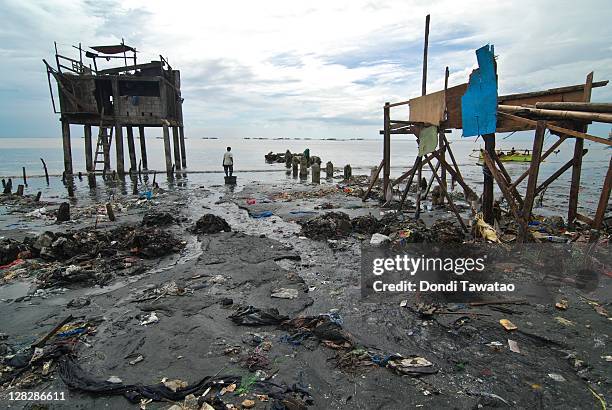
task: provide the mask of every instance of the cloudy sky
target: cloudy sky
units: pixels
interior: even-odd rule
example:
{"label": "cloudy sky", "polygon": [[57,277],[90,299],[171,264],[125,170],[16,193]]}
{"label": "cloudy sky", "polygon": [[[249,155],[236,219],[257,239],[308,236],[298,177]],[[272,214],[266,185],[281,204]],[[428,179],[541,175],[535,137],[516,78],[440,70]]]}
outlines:
{"label": "cloudy sky", "polygon": [[[383,102],[404,100],[420,94],[424,16],[431,13],[428,91],[441,89],[445,65],[450,67],[450,85],[465,82],[476,63],[474,50],[487,43],[495,44],[501,93],[513,93],[581,83],[592,69],[596,80],[612,79],[612,1],[501,1],[483,0],[461,1],[363,0],[255,1],[206,1],[104,0],[68,1],[0,0],[0,137],[55,137],[61,131],[52,111],[42,57],[53,61],[53,41],[57,40],[61,53],[79,55],[70,45],[82,42],[84,46],[117,43],[122,37],[139,51],[139,61],[148,61],[163,53],[174,68],[181,69],[186,129],[200,136],[376,137],[381,126]],[[612,101],[612,85],[593,92],[594,101]],[[591,129],[607,135],[608,126]]]}

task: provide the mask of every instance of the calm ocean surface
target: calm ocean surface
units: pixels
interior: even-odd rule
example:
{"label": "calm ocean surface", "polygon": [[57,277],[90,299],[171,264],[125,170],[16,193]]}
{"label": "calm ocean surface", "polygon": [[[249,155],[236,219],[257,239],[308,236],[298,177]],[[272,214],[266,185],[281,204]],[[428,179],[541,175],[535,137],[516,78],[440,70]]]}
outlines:
{"label": "calm ocean surface", "polygon": [[[273,182],[286,180],[284,164],[265,164],[264,155],[269,152],[284,152],[287,148],[294,152],[300,152],[309,147],[312,155],[320,156],[324,163],[331,160],[337,168],[351,163],[353,174],[368,173],[370,168],[378,165],[382,157],[382,139],[346,140],[246,139],[238,138],[205,139],[187,136],[186,142],[188,170],[208,172],[188,175],[188,182],[199,184],[223,184],[221,161],[226,146],[231,146],[235,160],[235,172],[240,184],[254,181]],[[61,138],[1,138],[0,143],[0,177],[18,176],[15,182],[21,181],[21,167],[25,166],[28,174],[32,176],[44,174],[40,158],[45,160],[51,174],[61,174],[63,166]],[[585,146],[590,151],[584,158],[580,202],[580,206],[585,212],[592,213],[596,207],[612,150],[598,144],[586,141]],[[455,138],[450,140],[454,154],[468,183],[480,194],[482,183],[482,169],[476,163],[473,151],[483,146],[482,139],[466,138]],[[417,153],[417,146],[412,136],[393,137],[392,146],[392,175],[399,175],[411,166]],[[544,197],[544,206],[564,214],[568,200],[571,171],[570,169],[548,188]],[[559,154],[553,154],[542,164],[539,182],[543,181],[571,158],[573,151],[573,141],[567,141],[562,145]],[[163,140],[150,135],[147,139],[149,169],[164,171]],[[59,178],[52,178],[51,186],[47,188],[43,178],[32,177],[26,192],[42,190],[46,197],[52,195],[65,196],[65,191]],[[76,137],[72,139],[73,159],[75,172],[85,171],[84,148],[84,139]],[[497,138],[497,148],[532,149],[528,139]],[[515,178],[528,168],[528,164],[506,163],[507,171]],[[85,181],[76,185],[79,192],[88,191]],[[551,145],[557,137],[547,136],[544,149]],[[137,161],[140,157],[138,139],[136,138]],[[126,167],[130,166],[125,142]],[[114,169],[114,145],[111,165]],[[430,174],[424,169],[424,177]],[[524,190],[526,179],[522,185]]]}

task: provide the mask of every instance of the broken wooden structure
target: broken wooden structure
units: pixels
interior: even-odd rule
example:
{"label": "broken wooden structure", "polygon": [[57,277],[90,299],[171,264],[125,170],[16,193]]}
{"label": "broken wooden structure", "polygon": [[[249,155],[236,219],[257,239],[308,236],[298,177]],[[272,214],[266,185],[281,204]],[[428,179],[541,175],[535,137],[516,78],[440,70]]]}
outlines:
{"label": "broken wooden structure", "polygon": [[[612,104],[590,104],[591,88],[606,86],[608,81],[593,82],[593,73],[588,74],[586,83],[534,92],[497,96],[497,74],[492,45],[476,50],[480,68],[471,74],[470,82],[448,87],[449,68],[445,70],[444,90],[426,94],[428,37],[430,17],[426,17],[422,91],[422,96],[398,103],[386,103],[383,109],[384,129],[379,132],[383,135],[383,159],[362,200],[366,200],[380,173],[383,172],[383,191],[386,202],[392,199],[392,188],[407,179],[399,206],[401,210],[415,176],[418,182],[415,217],[419,218],[420,202],[423,194],[420,181],[422,167],[426,164],[432,171],[432,181],[436,179],[451,209],[465,230],[465,224],[447,191],[447,174],[463,188],[468,204],[478,197],[464,180],[446,136],[453,129],[463,129],[464,136],[481,135],[485,141],[483,173],[484,182],[481,207],[485,221],[492,224],[494,203],[493,188],[494,181],[498,184],[510,211],[520,227],[519,241],[527,241],[528,227],[535,197],[571,167],[572,173],[567,221],[571,228],[577,219],[597,229],[601,227],[608,204],[612,182],[612,158],[606,176],[595,216],[591,218],[577,213],[582,161],[586,151],[583,147],[585,139],[610,146],[612,141],[588,134],[587,127],[590,121],[612,122]],[[535,130],[532,158],[529,169],[513,182],[495,151],[495,133]],[[420,150],[413,166],[396,179],[390,179],[391,137],[395,134],[415,134]],[[574,142],[574,157],[546,180],[538,185],[539,164],[566,140]],[[488,69],[490,79],[475,78],[476,92],[482,94],[486,80],[494,85],[494,93],[476,96],[472,101],[465,99],[472,83],[472,77],[485,76]],[[462,107],[462,102],[483,105],[486,99],[490,100],[489,113],[478,112],[470,118],[469,107]],[[559,139],[543,153],[544,133],[547,129]],[[405,119],[406,112],[402,111],[400,119],[391,118],[391,108],[409,106],[409,118]],[[526,178],[528,183],[523,196],[517,188]],[[488,53],[490,57],[490,67],[482,64],[481,57]],[[427,134],[430,148],[423,150],[423,139]],[[432,131],[436,132],[438,141],[432,141]],[[478,129],[467,134],[465,127]],[[464,124],[465,119],[472,123]]]}
{"label": "broken wooden structure", "polygon": [[[124,128],[126,132],[129,160],[129,173],[148,169],[145,133],[146,127],[163,127],[166,171],[171,176],[174,169],[180,170],[186,166],[186,156],[179,71],[173,69],[165,58],[160,55],[159,60],[138,64],[136,49],[123,43],[116,45],[92,46],[90,51],[74,46],[79,52],[78,59],[59,54],[55,44],[55,68],[44,59],[54,113],[61,115],[65,175],[73,175],[72,149],[70,138],[70,125],[83,125],[86,169],[90,178],[98,172],[105,174],[111,170],[111,147],[114,141],[116,160],[116,173],[122,177],[126,172],[124,153]],[[134,127],[138,128],[141,158],[138,165],[134,135]],[[93,152],[92,127],[99,127],[96,148]],[[59,104],[58,111],[52,86],[51,77],[56,81]],[[102,68],[101,62],[117,61],[121,64]],[[172,138],[173,152],[171,151],[170,128],[172,128]]]}

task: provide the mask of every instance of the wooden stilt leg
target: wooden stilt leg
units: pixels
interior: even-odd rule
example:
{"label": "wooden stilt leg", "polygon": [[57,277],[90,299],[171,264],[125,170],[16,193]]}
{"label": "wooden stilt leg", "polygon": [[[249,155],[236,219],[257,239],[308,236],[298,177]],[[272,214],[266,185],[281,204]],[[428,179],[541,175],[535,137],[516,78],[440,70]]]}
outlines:
{"label": "wooden stilt leg", "polygon": [[384,165],[384,159],[383,159],[378,167],[377,172],[376,170],[375,176],[371,182],[367,190],[362,198],[362,200],[364,203],[367,199],[374,185],[377,181],[379,177],[381,171]]}
{"label": "wooden stilt leg", "polygon": [[178,127],[174,126],[176,127],[172,127],[173,137],[174,160],[174,162],[176,170],[180,170],[182,165],[180,151]]}
{"label": "wooden stilt leg", "polygon": [[62,137],[64,160],[64,170],[67,175],[72,175],[73,171],[72,154],[71,150],[70,131],[70,126],[68,121],[62,121]]}
{"label": "wooden stilt leg", "polygon": [[143,126],[139,126],[139,135],[140,145],[141,155],[142,167],[144,170],[148,170],[147,150],[146,149],[145,131],[145,127]]}
{"label": "wooden stilt leg", "polygon": [[384,109],[384,132],[383,155],[384,166],[383,177],[383,195],[386,202],[392,198],[387,198],[387,192],[390,186],[390,110],[389,103],[386,101]]}
{"label": "wooden stilt leg", "polygon": [[92,130],[90,125],[85,125],[84,128],[85,155],[86,161],[86,170],[88,173],[93,171],[94,168],[93,161],[92,134]]}
{"label": "wooden stilt leg", "polygon": [[[527,222],[530,220],[532,208],[534,202],[540,163],[543,143],[546,127],[546,123],[543,121],[538,121],[535,134],[532,153],[532,157],[528,182],[522,213],[523,217]],[[519,236],[524,242],[527,237],[526,225],[523,232],[522,230]]]}
{"label": "wooden stilt leg", "polygon": [[136,171],[137,169],[136,155],[135,148],[134,136],[133,131],[133,127],[129,126],[127,128],[126,126],[127,133],[127,137],[128,147],[130,162],[130,167],[129,172],[131,173]]}
{"label": "wooden stilt leg", "polygon": [[116,168],[118,176],[122,176],[125,174],[124,155],[123,139],[122,126],[117,124],[115,127],[115,135],[116,161]]}
{"label": "wooden stilt leg", "polygon": [[163,128],[164,149],[165,155],[166,169],[168,176],[172,176],[172,172],[173,168],[172,163],[172,156],[170,143],[170,139],[168,125],[164,123]]}
{"label": "wooden stilt leg", "polygon": [[612,186],[612,158],[611,158],[599,201],[592,227],[595,229],[600,229],[602,225],[606,210],[608,206],[609,199]]}
{"label": "wooden stilt leg", "polygon": [[[584,144],[584,140],[581,138],[575,138],[574,155],[574,162],[572,170],[572,176],[570,188],[568,216],[568,222],[567,220],[568,227],[573,228],[577,213],[579,194],[581,172],[582,160],[582,155]],[[593,72],[588,74],[584,90],[584,102],[590,102],[593,77]],[[586,133],[589,126],[585,125],[579,131]]]}
{"label": "wooden stilt leg", "polygon": [[187,167],[186,160],[186,149],[185,145],[184,128],[185,127],[181,126],[180,125],[179,130],[180,147],[182,164],[183,168]]}

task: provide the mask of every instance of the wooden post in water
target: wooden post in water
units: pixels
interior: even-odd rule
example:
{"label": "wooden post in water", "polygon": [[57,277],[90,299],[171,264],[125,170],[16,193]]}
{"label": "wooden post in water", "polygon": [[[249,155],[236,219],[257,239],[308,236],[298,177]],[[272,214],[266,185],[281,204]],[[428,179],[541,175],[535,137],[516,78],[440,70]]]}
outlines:
{"label": "wooden post in water", "polygon": [[184,126],[180,126],[179,129],[179,135],[180,147],[181,155],[182,167],[184,168],[187,166],[186,161],[186,152],[185,141],[184,130]]}
{"label": "wooden post in water", "polygon": [[333,179],[333,175],[334,171],[333,163],[330,161],[328,161],[326,165],[326,178],[329,179]]}
{"label": "wooden post in water", "polygon": [[[581,138],[575,138],[574,155],[574,163],[572,169],[572,175],[570,189],[568,213],[568,218],[567,223],[568,227],[573,228],[577,213],[581,173],[582,159],[582,155],[584,144],[584,140]],[[584,90],[583,101],[586,102],[590,102],[593,79],[593,72],[590,72],[587,76]],[[584,126],[580,127],[579,131],[586,133],[588,129],[588,125],[585,124]]]}
{"label": "wooden post in water", "polygon": [[313,163],[311,167],[312,171],[312,182],[316,184],[320,184],[320,165],[316,162],[314,163]]}
{"label": "wooden post in water", "polygon": [[181,163],[180,145],[179,138],[178,127],[174,126],[172,128],[173,138],[174,160],[174,162],[176,170],[181,170],[181,166],[182,162]]}
{"label": "wooden post in water", "polygon": [[299,160],[297,156],[293,156],[292,161],[292,176],[295,178],[297,178],[298,174],[298,166],[300,161]]}
{"label": "wooden post in water", "polygon": [[389,188],[390,182],[390,103],[386,101],[384,108],[384,129],[383,152],[383,161],[384,165],[383,172],[383,196],[387,202],[391,198],[387,198],[387,192]]}
{"label": "wooden post in water", "polygon": [[127,133],[127,137],[128,147],[130,162],[130,167],[129,172],[131,173],[137,171],[136,155],[134,138],[133,131],[133,127],[129,126],[127,128],[126,126]]}
{"label": "wooden post in water", "polygon": [[115,133],[116,161],[116,169],[117,173],[121,178],[125,173],[124,155],[123,138],[122,127],[119,123],[115,127]]}
{"label": "wooden post in water", "polygon": [[163,127],[164,150],[165,153],[166,171],[169,177],[172,175],[172,156],[171,151],[169,131],[167,122],[164,122]]}
{"label": "wooden post in water", "polygon": [[66,173],[71,175],[73,172],[72,154],[71,150],[70,131],[70,124],[66,121],[62,121],[62,139],[64,159],[64,170]]}
{"label": "wooden post in water", "polygon": [[46,181],[47,185],[51,184],[50,183],[48,171],[47,166],[43,158],[40,158],[41,161],[43,165]]}
{"label": "wooden post in water", "polygon": [[25,187],[29,186],[28,185],[27,183],[26,168],[24,167],[22,167],[23,181]]}
{"label": "wooden post in water", "polygon": [[90,125],[84,125],[84,138],[85,148],[86,170],[90,174],[94,169],[93,159],[92,136],[92,129]]}
{"label": "wooden post in water", "polygon": [[[483,165],[483,185],[482,204],[482,208],[484,219],[487,223],[492,224],[494,223],[493,205],[494,199],[494,193],[493,189],[494,179],[490,169]],[[489,154],[492,159],[496,155],[495,150],[495,133],[491,134],[482,135],[485,142],[485,149]]]}

